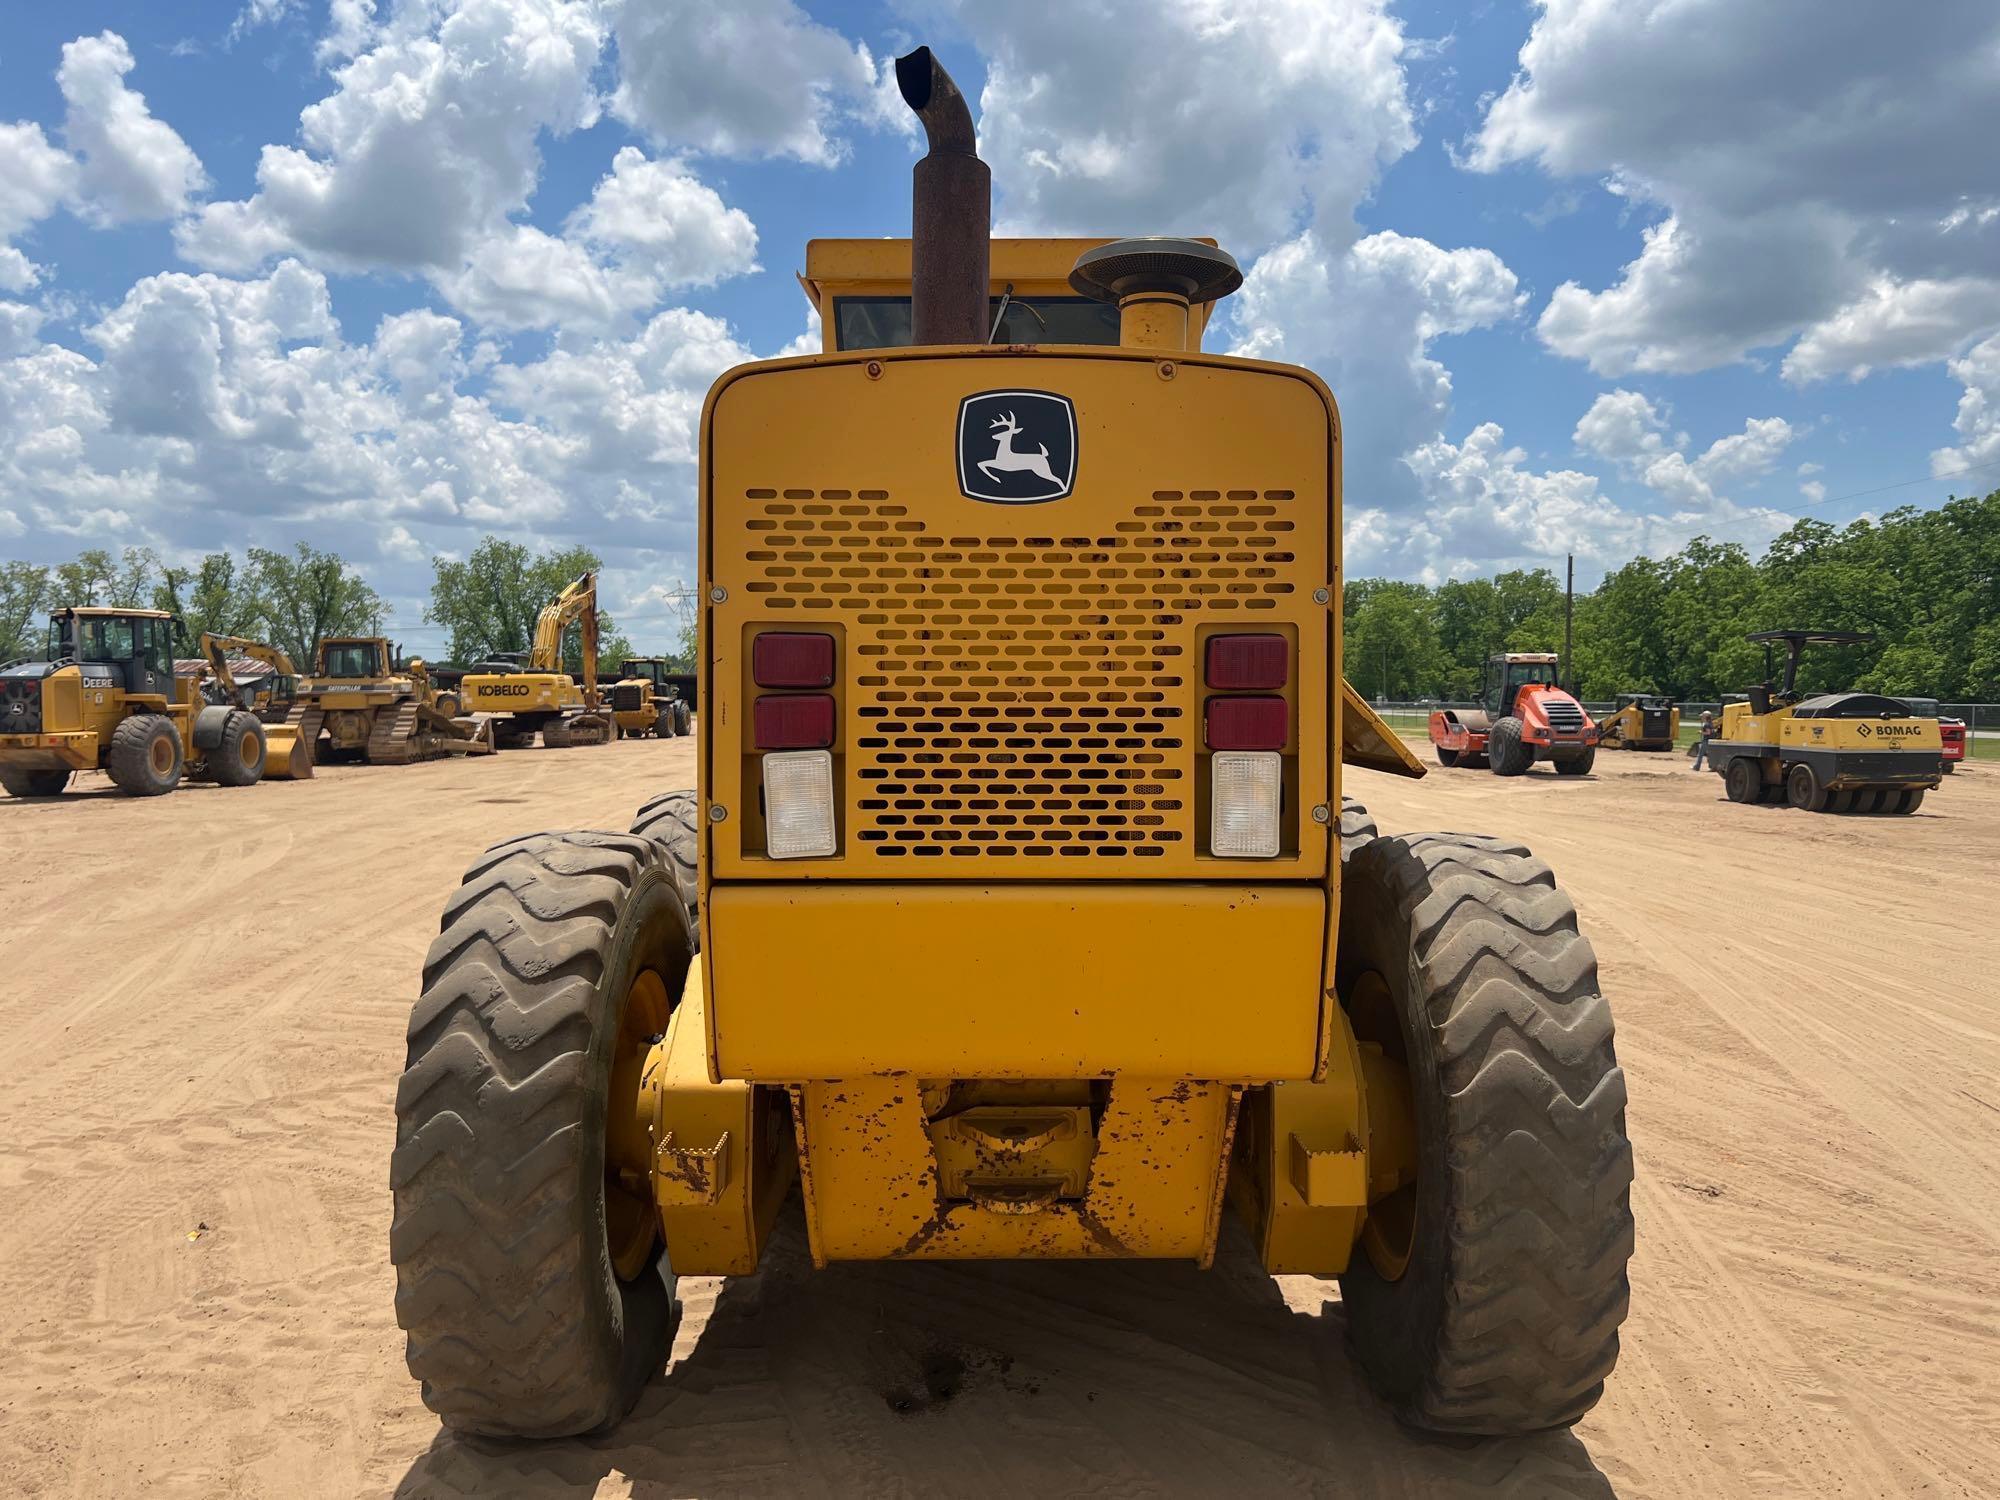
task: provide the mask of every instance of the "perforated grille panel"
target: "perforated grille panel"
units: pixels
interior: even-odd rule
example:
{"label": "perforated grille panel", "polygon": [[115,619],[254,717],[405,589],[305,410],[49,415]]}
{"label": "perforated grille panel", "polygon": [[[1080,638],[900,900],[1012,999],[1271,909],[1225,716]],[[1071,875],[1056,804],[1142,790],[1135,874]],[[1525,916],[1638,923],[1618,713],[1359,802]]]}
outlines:
{"label": "perforated grille panel", "polygon": [[[1046,535],[1025,528],[976,536],[940,534],[887,491],[749,489],[744,495],[750,603],[778,619],[837,619],[846,627],[847,761],[850,857],[886,861],[993,854],[1026,860],[1145,860],[1190,847],[1195,828],[1194,747],[1200,733],[1196,629],[1201,623],[1255,624],[1316,585],[1295,550],[1296,498],[1292,490],[1152,491],[1101,535]],[[997,511],[999,521],[1054,519],[1054,515]]]}

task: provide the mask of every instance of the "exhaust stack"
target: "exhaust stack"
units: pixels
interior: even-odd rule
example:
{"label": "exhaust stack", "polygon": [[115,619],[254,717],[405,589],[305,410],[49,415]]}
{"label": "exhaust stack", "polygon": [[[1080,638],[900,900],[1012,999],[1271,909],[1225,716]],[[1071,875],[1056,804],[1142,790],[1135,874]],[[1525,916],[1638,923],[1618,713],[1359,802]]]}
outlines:
{"label": "exhaust stack", "polygon": [[924,125],[930,150],[913,169],[913,341],[916,345],[984,344],[989,336],[991,191],[989,168],[979,159],[970,111],[956,84],[928,47],[920,47],[895,62],[900,93]]}

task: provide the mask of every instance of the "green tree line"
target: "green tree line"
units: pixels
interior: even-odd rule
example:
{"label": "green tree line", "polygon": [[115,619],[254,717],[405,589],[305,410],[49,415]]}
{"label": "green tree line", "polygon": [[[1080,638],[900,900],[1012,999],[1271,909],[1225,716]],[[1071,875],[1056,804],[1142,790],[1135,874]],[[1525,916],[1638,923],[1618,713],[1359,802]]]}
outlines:
{"label": "green tree line", "polygon": [[[1870,633],[1871,644],[1808,652],[1799,679],[1804,692],[1852,688],[1960,702],[2000,700],[2000,490],[1981,498],[1953,498],[1934,510],[1907,508],[1840,526],[1803,519],[1773,541],[1758,560],[1740,545],[1699,537],[1664,559],[1637,557],[1576,598],[1568,682],[1583,697],[1600,701],[1628,691],[1660,692],[1680,700],[1714,700],[1766,677],[1763,649],[1743,639],[1754,630],[1805,628]],[[1432,586],[1375,578],[1351,580],[1344,599],[1346,673],[1365,695],[1393,700],[1465,700],[1477,695],[1485,659],[1497,652],[1561,650],[1564,631],[1564,588],[1551,569],[1532,569]]]}

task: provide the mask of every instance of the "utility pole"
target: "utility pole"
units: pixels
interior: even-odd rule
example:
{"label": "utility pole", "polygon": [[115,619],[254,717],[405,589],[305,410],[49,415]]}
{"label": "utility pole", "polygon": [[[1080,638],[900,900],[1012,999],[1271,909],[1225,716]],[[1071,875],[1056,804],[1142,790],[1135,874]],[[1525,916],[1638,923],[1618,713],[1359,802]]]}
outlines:
{"label": "utility pole", "polygon": [[1564,645],[1559,680],[1570,691],[1574,692],[1573,647],[1574,570],[1574,556],[1570,553],[1567,557],[1567,570]]}

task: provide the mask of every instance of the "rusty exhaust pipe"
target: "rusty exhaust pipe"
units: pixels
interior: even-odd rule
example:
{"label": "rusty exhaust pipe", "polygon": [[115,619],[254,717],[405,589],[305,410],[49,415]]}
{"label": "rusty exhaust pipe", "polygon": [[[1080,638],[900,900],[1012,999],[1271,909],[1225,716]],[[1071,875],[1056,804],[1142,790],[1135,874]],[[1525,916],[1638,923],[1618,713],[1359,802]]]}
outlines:
{"label": "rusty exhaust pipe", "polygon": [[991,209],[990,169],[979,159],[970,109],[955,83],[928,47],[919,47],[895,62],[899,91],[925,127],[930,152],[913,169],[913,341],[916,345],[982,344],[988,341]]}

